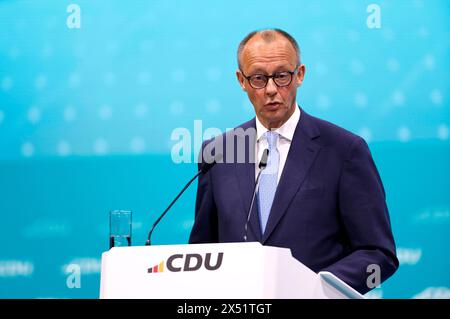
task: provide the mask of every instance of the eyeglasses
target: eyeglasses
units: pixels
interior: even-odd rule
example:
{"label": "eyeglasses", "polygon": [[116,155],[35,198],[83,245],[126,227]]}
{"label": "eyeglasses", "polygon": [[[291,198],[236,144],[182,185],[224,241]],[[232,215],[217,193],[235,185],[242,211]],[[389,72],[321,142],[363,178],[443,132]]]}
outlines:
{"label": "eyeglasses", "polygon": [[240,70],[242,74],[249,82],[251,87],[255,89],[260,89],[265,88],[270,78],[272,78],[275,84],[279,87],[284,87],[289,86],[292,81],[293,76],[298,70],[298,65],[293,72],[289,71],[277,72],[272,75],[256,74],[250,76],[246,76],[242,70]]}

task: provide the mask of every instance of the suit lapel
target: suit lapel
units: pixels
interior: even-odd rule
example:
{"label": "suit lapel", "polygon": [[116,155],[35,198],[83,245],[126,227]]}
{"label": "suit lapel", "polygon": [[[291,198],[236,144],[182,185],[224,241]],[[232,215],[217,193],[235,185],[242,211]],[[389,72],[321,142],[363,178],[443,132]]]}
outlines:
{"label": "suit lapel", "polygon": [[262,243],[264,244],[276,227],[280,220],[286,212],[295,195],[302,184],[311,166],[314,162],[321,148],[321,146],[311,140],[319,135],[318,128],[313,125],[312,120],[308,114],[301,110],[301,115],[292,140],[290,148],[276,192],[272,206],[271,211],[265,231],[262,237]]}
{"label": "suit lapel", "polygon": [[[255,163],[237,163],[236,166],[236,176],[238,180],[239,186],[239,191],[241,195],[243,206],[243,213],[245,217],[245,221],[247,218],[248,210],[250,207],[252,197],[255,183]],[[257,241],[260,241],[262,236],[261,231],[259,225],[259,219],[257,209],[257,199],[255,199],[251,214],[248,229],[248,231],[253,233]]]}
{"label": "suit lapel", "polygon": [[[247,218],[248,210],[250,206],[255,184],[255,172],[254,153],[256,138],[252,133],[248,138],[241,142],[245,143],[245,149],[239,151],[238,147],[240,144],[239,139],[242,139],[242,136],[237,135],[237,143],[235,143],[235,155],[243,151],[246,153],[246,159],[243,164],[236,161],[235,168],[236,177],[238,181],[239,191],[242,201],[243,212],[245,215],[245,221]],[[257,208],[257,200],[256,197],[251,214],[248,230],[248,234],[253,233],[257,241],[261,241],[262,234],[260,229]],[[241,126],[245,130],[250,127],[256,129],[255,118]]]}

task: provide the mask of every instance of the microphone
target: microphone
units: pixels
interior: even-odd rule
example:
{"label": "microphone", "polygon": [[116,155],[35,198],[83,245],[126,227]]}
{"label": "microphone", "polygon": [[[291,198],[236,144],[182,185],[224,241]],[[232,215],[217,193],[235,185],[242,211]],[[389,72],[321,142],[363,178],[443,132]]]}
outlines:
{"label": "microphone", "polygon": [[244,234],[243,238],[246,243],[247,240],[248,224],[250,219],[252,210],[254,203],[257,191],[258,191],[260,175],[261,175],[262,171],[266,168],[268,159],[269,151],[269,149],[265,149],[263,152],[260,163],[259,164],[259,168],[260,170],[257,176],[256,180],[253,194],[250,207],[248,211],[247,218],[244,228]]}
{"label": "microphone", "polygon": [[214,159],[211,163],[205,162],[196,174],[189,181],[165,210],[154,223],[152,226],[151,230],[149,231],[147,240],[145,244],[146,246],[150,246],[151,244],[151,240],[150,240],[152,233],[156,226],[169,210],[173,205],[190,185],[200,174],[205,174],[218,162],[222,160],[223,156],[222,154],[219,154],[214,157]]}

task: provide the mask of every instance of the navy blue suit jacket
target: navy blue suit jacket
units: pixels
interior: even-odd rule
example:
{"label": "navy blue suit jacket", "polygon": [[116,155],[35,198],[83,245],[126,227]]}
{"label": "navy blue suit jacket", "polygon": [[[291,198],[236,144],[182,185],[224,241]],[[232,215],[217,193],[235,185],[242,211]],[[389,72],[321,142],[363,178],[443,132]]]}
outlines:
{"label": "navy blue suit jacket", "polygon": [[[261,233],[256,202],[252,211],[248,232],[248,241],[259,241],[264,245],[290,248],[294,257],[314,271],[330,271],[361,293],[369,291],[366,281],[370,273],[367,267],[372,264],[379,265],[382,282],[395,272],[399,266],[382,182],[366,142],[361,138],[337,126],[309,115],[301,108],[301,116],[293,137],[285,165],[278,185],[265,232]],[[190,236],[189,243],[243,242],[244,228],[255,182],[255,160],[236,164],[236,158],[229,160],[224,146],[224,163],[219,163],[198,180],[195,220]],[[245,151],[254,155],[255,135],[244,138]],[[235,138],[235,151],[241,141],[231,131],[221,136],[220,140],[224,142]],[[255,118],[238,127],[244,129],[256,127]],[[204,143],[203,147],[211,142],[219,143],[217,138]]]}

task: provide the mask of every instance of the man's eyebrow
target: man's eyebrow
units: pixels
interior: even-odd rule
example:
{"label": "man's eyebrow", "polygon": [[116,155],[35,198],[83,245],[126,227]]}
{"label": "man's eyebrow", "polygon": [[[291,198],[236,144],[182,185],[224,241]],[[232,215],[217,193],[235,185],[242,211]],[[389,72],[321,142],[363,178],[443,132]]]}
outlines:
{"label": "man's eyebrow", "polygon": [[[282,72],[292,71],[285,65],[280,65],[275,68],[273,73]],[[248,72],[251,74],[266,74],[264,75],[270,74],[264,70],[260,67],[256,67],[252,72]]]}
{"label": "man's eyebrow", "polygon": [[255,69],[251,72],[249,73],[254,74],[264,74],[268,72],[266,72],[261,68],[257,68]]}

